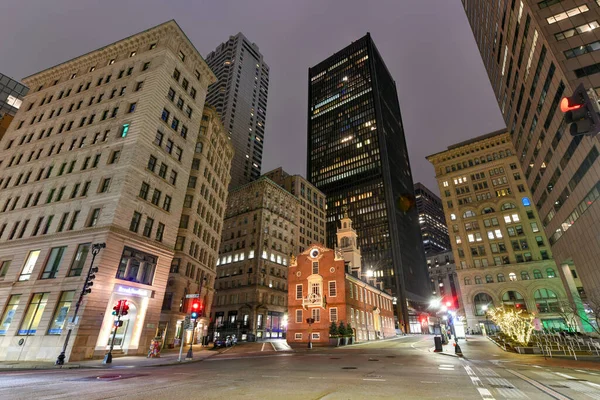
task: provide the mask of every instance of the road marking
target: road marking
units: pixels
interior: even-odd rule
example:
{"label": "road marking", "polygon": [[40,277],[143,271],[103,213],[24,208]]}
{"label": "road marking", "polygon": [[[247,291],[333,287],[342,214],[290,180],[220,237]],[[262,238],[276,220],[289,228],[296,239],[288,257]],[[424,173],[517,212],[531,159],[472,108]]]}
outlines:
{"label": "road marking", "polygon": [[387,380],[383,379],[369,378],[363,378],[363,381],[373,381],[384,382]]}
{"label": "road marking", "polygon": [[600,385],[592,382],[584,382],[584,383],[593,387],[600,388]]}
{"label": "road marking", "polygon": [[582,370],[575,370],[575,371],[588,374],[598,376],[599,374],[588,371]]}
{"label": "road marking", "polygon": [[476,375],[470,366],[466,365],[468,366],[464,366],[464,368],[469,376],[476,376]]}
{"label": "road marking", "polygon": [[438,366],[448,368],[454,368],[454,365],[442,364]]}
{"label": "road marking", "polygon": [[325,379],[325,377],[309,377],[309,379]]}
{"label": "road marking", "polygon": [[480,378],[476,376],[471,376],[470,378],[473,384],[474,385],[480,387],[478,386],[483,386],[483,384]]}
{"label": "road marking", "polygon": [[439,367],[438,369],[440,370],[453,371],[454,371],[454,368]]}
{"label": "road marking", "polygon": [[477,368],[479,372],[482,376],[500,377],[497,373],[490,368],[484,368],[481,367]]}
{"label": "road marking", "polygon": [[555,372],[555,374],[568,379],[576,380],[578,378],[575,378],[569,375],[557,372]]}
{"label": "road marking", "polygon": [[263,343],[261,350],[261,352],[264,351],[264,350],[266,343]]}
{"label": "road marking", "polygon": [[477,388],[477,389],[484,400],[493,400],[494,398],[490,391],[488,389],[482,388]]}
{"label": "road marking", "polygon": [[518,372],[508,369],[505,370],[516,376],[529,383],[543,392],[549,395],[558,400],[570,400],[570,398],[563,395],[558,392],[553,390],[538,382]]}
{"label": "road marking", "polygon": [[269,342],[271,345],[274,351],[278,351],[273,343],[274,342]]}

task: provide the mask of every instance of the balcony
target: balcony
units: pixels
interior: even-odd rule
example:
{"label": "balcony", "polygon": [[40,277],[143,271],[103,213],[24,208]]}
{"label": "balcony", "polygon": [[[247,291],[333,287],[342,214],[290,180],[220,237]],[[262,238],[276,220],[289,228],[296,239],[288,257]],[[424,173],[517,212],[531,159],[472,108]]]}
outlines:
{"label": "balcony", "polygon": [[325,303],[324,298],[321,294],[311,293],[306,297],[302,299],[302,305],[305,309],[308,308],[320,307],[324,308],[325,307]]}

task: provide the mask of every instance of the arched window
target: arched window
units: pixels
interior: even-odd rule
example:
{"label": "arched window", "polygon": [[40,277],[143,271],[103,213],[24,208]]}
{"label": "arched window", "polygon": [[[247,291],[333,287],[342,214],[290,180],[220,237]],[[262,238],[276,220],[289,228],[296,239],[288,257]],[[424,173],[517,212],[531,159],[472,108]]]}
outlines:
{"label": "arched window", "polygon": [[503,295],[502,299],[504,306],[513,307],[517,309],[526,311],[527,309],[523,296],[519,292],[515,291],[508,291]]}
{"label": "arched window", "polygon": [[543,277],[543,276],[540,270],[539,269],[535,269],[533,272],[534,276],[534,279],[542,279]]}
{"label": "arched window", "polygon": [[474,212],[470,210],[466,211],[463,215],[463,218],[467,218],[474,217],[476,216],[475,212]]}
{"label": "arched window", "polygon": [[488,294],[484,293],[479,293],[474,297],[475,315],[482,316],[486,314],[486,311],[494,306],[492,298]]}
{"label": "arched window", "polygon": [[546,270],[547,278],[554,278],[556,277],[555,272],[553,268],[547,268]]}
{"label": "arched window", "polygon": [[345,248],[350,246],[350,241],[348,237],[343,237],[341,240],[341,247]]}
{"label": "arched window", "polygon": [[550,290],[542,288],[535,291],[534,296],[535,301],[538,312],[543,313],[553,313],[560,312],[560,308],[558,299],[556,293]]}
{"label": "arched window", "polygon": [[347,228],[347,222],[345,222],[344,221],[343,226],[344,229]]}
{"label": "arched window", "polygon": [[497,281],[500,282],[505,282],[505,278],[504,274],[500,273],[498,274],[497,275]]}
{"label": "arched window", "polygon": [[485,280],[486,278],[486,283],[494,283],[494,281],[492,275],[486,275]]}
{"label": "arched window", "polygon": [[507,210],[512,209],[517,207],[512,203],[508,202],[506,203],[504,203],[501,208],[503,210]]}
{"label": "arched window", "polygon": [[480,276],[476,276],[475,279],[475,284],[482,284],[482,280]]}
{"label": "arched window", "polygon": [[467,277],[465,277],[464,280],[464,285],[471,285],[471,279]]}
{"label": "arched window", "polygon": [[451,220],[454,220],[452,221],[456,220],[456,215],[453,213],[451,214],[450,215]]}
{"label": "arched window", "polygon": [[482,214],[486,214],[495,212],[495,210],[491,207],[487,207],[482,210]]}
{"label": "arched window", "polygon": [[521,280],[529,280],[530,278],[530,277],[527,271],[522,271],[521,274]]}
{"label": "arched window", "polygon": [[516,281],[517,279],[516,274],[514,272],[510,272],[512,273],[509,273],[509,280],[512,281]]}

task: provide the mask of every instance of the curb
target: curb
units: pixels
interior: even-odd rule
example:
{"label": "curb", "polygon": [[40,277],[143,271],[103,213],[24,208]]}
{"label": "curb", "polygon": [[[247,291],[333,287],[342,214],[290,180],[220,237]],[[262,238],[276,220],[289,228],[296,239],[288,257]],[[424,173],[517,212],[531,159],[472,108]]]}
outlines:
{"label": "curb", "polygon": [[179,362],[179,361],[160,363],[161,364],[143,365],[134,365],[132,366],[128,365],[124,366],[118,365],[119,366],[111,365],[92,365],[70,364],[63,365],[61,366],[53,365],[25,366],[21,366],[17,365],[13,366],[0,367],[0,373],[7,371],[45,370],[75,369],[109,369],[138,368],[145,368],[160,367],[176,365],[181,365],[191,363],[196,363],[223,353],[230,349],[223,351],[218,351],[203,358]]}
{"label": "curb", "polygon": [[427,350],[432,353],[442,355],[449,356],[457,358],[463,358],[461,356],[444,351],[440,352],[434,352],[435,346],[432,347]]}

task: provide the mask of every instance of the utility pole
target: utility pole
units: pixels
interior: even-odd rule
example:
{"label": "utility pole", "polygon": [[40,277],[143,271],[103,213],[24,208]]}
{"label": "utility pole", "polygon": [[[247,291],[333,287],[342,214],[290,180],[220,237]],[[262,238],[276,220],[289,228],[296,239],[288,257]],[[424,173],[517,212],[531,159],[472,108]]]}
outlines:
{"label": "utility pole", "polygon": [[92,257],[89,269],[86,278],[85,283],[83,287],[78,300],[76,304],[75,310],[72,318],[72,322],[68,324],[68,329],[64,344],[61,352],[57,358],[55,365],[64,365],[66,355],[65,355],[74,324],[76,323],[76,319],[80,306],[85,295],[91,292],[90,288],[93,284],[92,280],[96,277],[92,274],[98,271],[98,267],[94,268],[93,266],[95,258],[100,251],[102,249],[106,247],[106,243],[97,243],[92,245]]}

